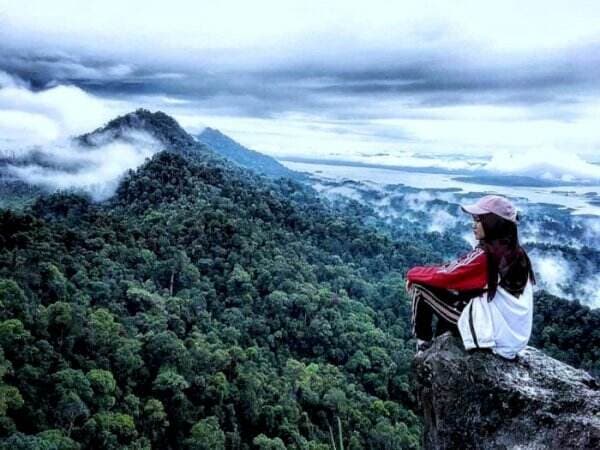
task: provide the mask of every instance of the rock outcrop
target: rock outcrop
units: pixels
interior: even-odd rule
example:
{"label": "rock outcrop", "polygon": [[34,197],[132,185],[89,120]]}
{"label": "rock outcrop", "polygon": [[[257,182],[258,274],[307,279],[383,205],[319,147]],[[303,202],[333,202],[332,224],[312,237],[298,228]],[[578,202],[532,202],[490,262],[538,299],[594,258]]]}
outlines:
{"label": "rock outcrop", "polygon": [[481,351],[465,352],[459,337],[446,334],[435,339],[432,347],[416,356],[414,361],[417,395],[425,417],[424,449],[600,449],[600,389],[595,379],[588,374],[558,361],[530,346],[521,352],[517,361],[507,361],[489,352]]}

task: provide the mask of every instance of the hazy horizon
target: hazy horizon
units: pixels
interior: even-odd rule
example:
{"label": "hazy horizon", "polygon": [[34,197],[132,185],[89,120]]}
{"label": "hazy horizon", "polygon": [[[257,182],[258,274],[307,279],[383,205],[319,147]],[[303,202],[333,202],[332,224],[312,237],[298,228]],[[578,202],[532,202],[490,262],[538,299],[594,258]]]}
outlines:
{"label": "hazy horizon", "polygon": [[[105,0],[101,2],[31,2],[26,6],[0,0],[0,135],[3,146],[45,143],[97,127],[111,118],[140,107],[167,112],[193,133],[209,125],[256,149],[274,156],[379,153],[496,155],[527,154],[530,159],[568,152],[598,163],[600,140],[596,127],[599,105],[600,5],[592,2],[508,2],[492,6],[474,2],[404,2],[392,5],[376,1],[367,6],[346,2],[224,2],[215,5],[181,1],[164,3],[131,1],[123,4]],[[599,167],[585,167],[600,179]]]}

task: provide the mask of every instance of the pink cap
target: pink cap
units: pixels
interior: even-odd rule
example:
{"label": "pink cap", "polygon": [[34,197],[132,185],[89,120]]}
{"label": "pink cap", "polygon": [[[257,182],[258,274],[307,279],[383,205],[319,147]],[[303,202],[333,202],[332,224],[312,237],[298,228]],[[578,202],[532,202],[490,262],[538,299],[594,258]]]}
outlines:
{"label": "pink cap", "polygon": [[517,223],[517,212],[515,207],[509,200],[504,197],[496,195],[488,195],[483,197],[474,204],[470,205],[462,205],[461,207],[463,211],[473,215],[480,215],[489,213],[493,213],[507,220]]}

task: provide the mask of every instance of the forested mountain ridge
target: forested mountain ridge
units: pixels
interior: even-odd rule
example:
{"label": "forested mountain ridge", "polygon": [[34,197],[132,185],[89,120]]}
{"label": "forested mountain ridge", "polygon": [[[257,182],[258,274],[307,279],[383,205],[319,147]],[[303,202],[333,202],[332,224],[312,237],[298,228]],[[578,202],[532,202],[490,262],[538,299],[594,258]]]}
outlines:
{"label": "forested mountain ridge", "polygon": [[[129,168],[135,168],[151,155],[163,150],[181,155],[192,161],[206,163],[233,171],[238,178],[257,178],[252,174],[261,175],[260,167],[249,167],[227,158],[214,149],[192,137],[171,117],[161,111],[151,112],[142,108],[124,115],[119,116],[93,131],[55,144],[49,148],[35,147],[12,153],[0,150],[0,207],[19,208],[29,204],[38,196],[54,192],[59,189],[82,193],[96,193],[93,198],[103,200],[110,196],[122,175]],[[257,153],[250,159],[271,160],[271,164],[279,165],[271,158]],[[300,175],[290,170],[279,175],[299,179]],[[106,164],[99,162],[106,151]]]}
{"label": "forested mountain ridge", "polygon": [[289,169],[271,157],[245,147],[222,133],[218,130],[208,127],[196,136],[197,140],[207,145],[215,150],[221,155],[229,159],[239,165],[271,177],[286,177],[298,180],[303,180],[307,177],[298,172]]}
{"label": "forested mountain ridge", "polygon": [[[210,436],[210,448],[270,448],[283,442],[290,448],[329,448],[330,426],[349,448],[418,447],[420,423],[413,411],[408,370],[412,352],[406,347],[408,304],[403,298],[401,274],[407,264],[401,247],[374,233],[365,234],[362,226],[305,203],[292,201],[223,175],[223,169],[192,163],[175,154],[162,152],[125,179],[110,205],[96,205],[79,196],[56,194],[39,200],[26,215],[4,211],[0,220],[4,245],[0,257],[3,313],[0,332],[5,364],[4,388],[11,396],[2,423],[6,446],[28,441],[32,446],[56,439],[90,448],[183,448],[203,448]],[[280,185],[294,196],[291,183]]]}
{"label": "forested mountain ridge", "polygon": [[[413,354],[409,320],[410,306],[403,289],[403,273],[412,265],[440,261],[454,244],[444,234],[395,234],[394,239],[364,224],[360,209],[355,203],[342,210],[332,210],[307,187],[290,180],[269,181],[227,165],[173,151],[159,153],[141,167],[126,174],[112,200],[97,204],[82,196],[62,192],[44,197],[22,212],[0,209],[0,342],[3,377],[0,386],[0,448],[130,448],[341,449],[375,448],[380,449],[419,448],[422,427],[414,397],[409,369]],[[578,325],[598,330],[599,316],[581,306],[545,296],[537,300],[547,306],[535,317],[538,342],[570,357],[577,353],[577,365],[598,368],[598,336]],[[560,315],[560,308],[570,308],[568,316]]]}

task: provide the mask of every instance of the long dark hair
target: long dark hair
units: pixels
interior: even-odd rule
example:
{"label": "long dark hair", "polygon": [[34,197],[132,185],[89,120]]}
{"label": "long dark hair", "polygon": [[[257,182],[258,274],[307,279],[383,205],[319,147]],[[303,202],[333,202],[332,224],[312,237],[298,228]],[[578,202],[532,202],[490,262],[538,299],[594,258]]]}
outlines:
{"label": "long dark hair", "polygon": [[530,260],[526,252],[519,244],[517,225],[513,222],[505,219],[493,213],[479,215],[483,228],[485,238],[479,242],[487,256],[488,268],[488,301],[492,300],[496,293],[499,279],[500,286],[515,296],[520,296],[524,290],[528,280],[535,284],[535,278]]}

